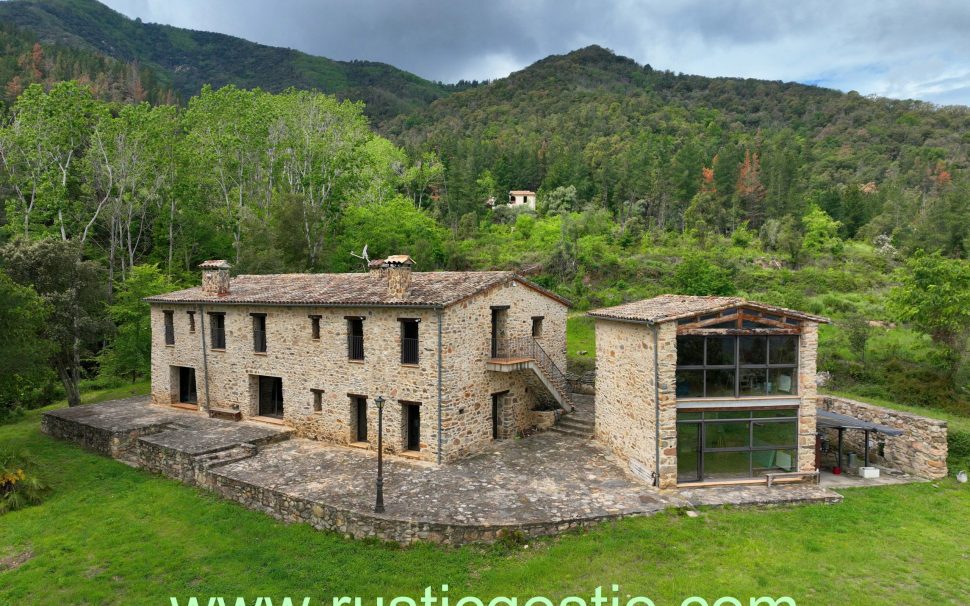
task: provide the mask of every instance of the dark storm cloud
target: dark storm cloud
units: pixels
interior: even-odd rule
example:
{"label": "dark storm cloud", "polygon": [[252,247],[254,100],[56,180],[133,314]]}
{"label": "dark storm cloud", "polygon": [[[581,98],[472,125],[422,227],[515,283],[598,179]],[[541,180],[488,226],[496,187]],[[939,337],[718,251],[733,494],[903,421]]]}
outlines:
{"label": "dark storm cloud", "polygon": [[466,0],[275,0],[107,0],[108,5],[130,16],[185,27],[227,33],[271,45],[286,46],[337,59],[368,59],[390,63],[428,78],[446,81],[502,77],[549,54],[561,53],[595,43],[655,67],[690,73],[801,81],[870,94],[918,98],[941,103],[970,103],[970,4],[957,2],[908,2],[888,0],[841,2],[619,0],[611,3],[537,0],[497,0],[478,2]]}

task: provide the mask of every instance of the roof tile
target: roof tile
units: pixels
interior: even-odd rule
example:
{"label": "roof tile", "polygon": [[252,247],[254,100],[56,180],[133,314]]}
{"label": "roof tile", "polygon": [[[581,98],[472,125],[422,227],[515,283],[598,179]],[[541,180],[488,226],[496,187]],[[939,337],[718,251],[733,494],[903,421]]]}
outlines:
{"label": "roof tile", "polygon": [[815,322],[828,323],[829,319],[797,311],[746,300],[740,297],[700,296],[665,294],[653,298],[631,302],[612,307],[596,309],[588,312],[589,316],[596,318],[624,320],[645,322],[653,324],[676,320],[699,314],[708,313],[742,305],[766,311],[781,313],[793,317]]}
{"label": "roof tile", "polygon": [[568,306],[569,301],[509,271],[453,272],[412,272],[408,291],[404,299],[389,298],[386,276],[377,271],[366,273],[241,275],[231,279],[229,293],[221,296],[202,292],[201,286],[145,298],[152,303],[201,303],[291,305],[354,306],[382,305],[409,306],[448,306],[495,286],[514,280]]}

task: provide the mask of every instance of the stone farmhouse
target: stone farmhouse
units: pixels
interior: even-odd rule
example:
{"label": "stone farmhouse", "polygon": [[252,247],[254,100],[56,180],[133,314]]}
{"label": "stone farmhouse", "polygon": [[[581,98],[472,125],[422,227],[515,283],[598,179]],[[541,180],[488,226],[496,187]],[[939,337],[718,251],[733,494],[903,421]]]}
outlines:
{"label": "stone farmhouse", "polygon": [[596,367],[595,436],[612,449],[633,473],[663,488],[698,484],[764,482],[766,474],[814,474],[819,467],[816,452],[816,360],[819,323],[829,322],[826,318],[731,297],[665,295],[590,312],[596,323]]}
{"label": "stone farmhouse", "polygon": [[377,446],[377,397],[385,398],[383,444],[388,452],[439,463],[451,462],[483,450],[494,440],[515,437],[536,423],[534,409],[570,407],[565,368],[567,300],[511,272],[414,272],[411,257],[395,256],[371,263],[368,273],[256,275],[230,276],[226,261],[204,262],[202,286],[150,297],[152,332],[152,402],[198,410],[211,416],[261,421],[289,426],[298,436],[365,448]]}

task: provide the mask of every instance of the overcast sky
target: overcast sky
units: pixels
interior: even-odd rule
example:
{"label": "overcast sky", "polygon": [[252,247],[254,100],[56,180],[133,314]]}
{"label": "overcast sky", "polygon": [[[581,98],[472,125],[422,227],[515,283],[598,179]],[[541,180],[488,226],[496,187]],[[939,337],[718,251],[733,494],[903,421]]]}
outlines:
{"label": "overcast sky", "polygon": [[828,87],[899,98],[917,98],[941,104],[970,104],[970,2],[923,0],[848,0],[840,3],[811,0],[746,1],[742,0],[625,0],[607,1],[547,0],[101,0],[121,13],[147,21],[229,34],[270,45],[289,47],[335,59],[366,59],[389,63],[430,79],[446,81],[499,78],[547,56],[597,44],[657,68],[710,76],[737,76],[811,83]]}

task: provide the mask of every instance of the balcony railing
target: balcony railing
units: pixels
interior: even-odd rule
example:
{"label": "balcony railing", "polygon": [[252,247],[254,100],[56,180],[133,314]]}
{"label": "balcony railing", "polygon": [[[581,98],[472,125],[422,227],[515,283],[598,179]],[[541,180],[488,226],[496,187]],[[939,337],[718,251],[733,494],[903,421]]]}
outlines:
{"label": "balcony railing", "polygon": [[267,350],[267,341],[266,330],[254,329],[253,333],[254,351],[260,353],[265,353]]}
{"label": "balcony railing", "polygon": [[518,360],[523,359],[534,360],[538,367],[547,377],[562,393],[564,397],[568,397],[568,382],[564,372],[554,361],[535,338],[529,337],[497,338],[491,340],[491,359],[496,360]]}
{"label": "balcony railing", "polygon": [[415,338],[401,338],[401,364],[419,364],[419,339]]}
{"label": "balcony railing", "polygon": [[348,358],[351,360],[364,360],[364,340],[363,336],[353,335],[348,335]]}

